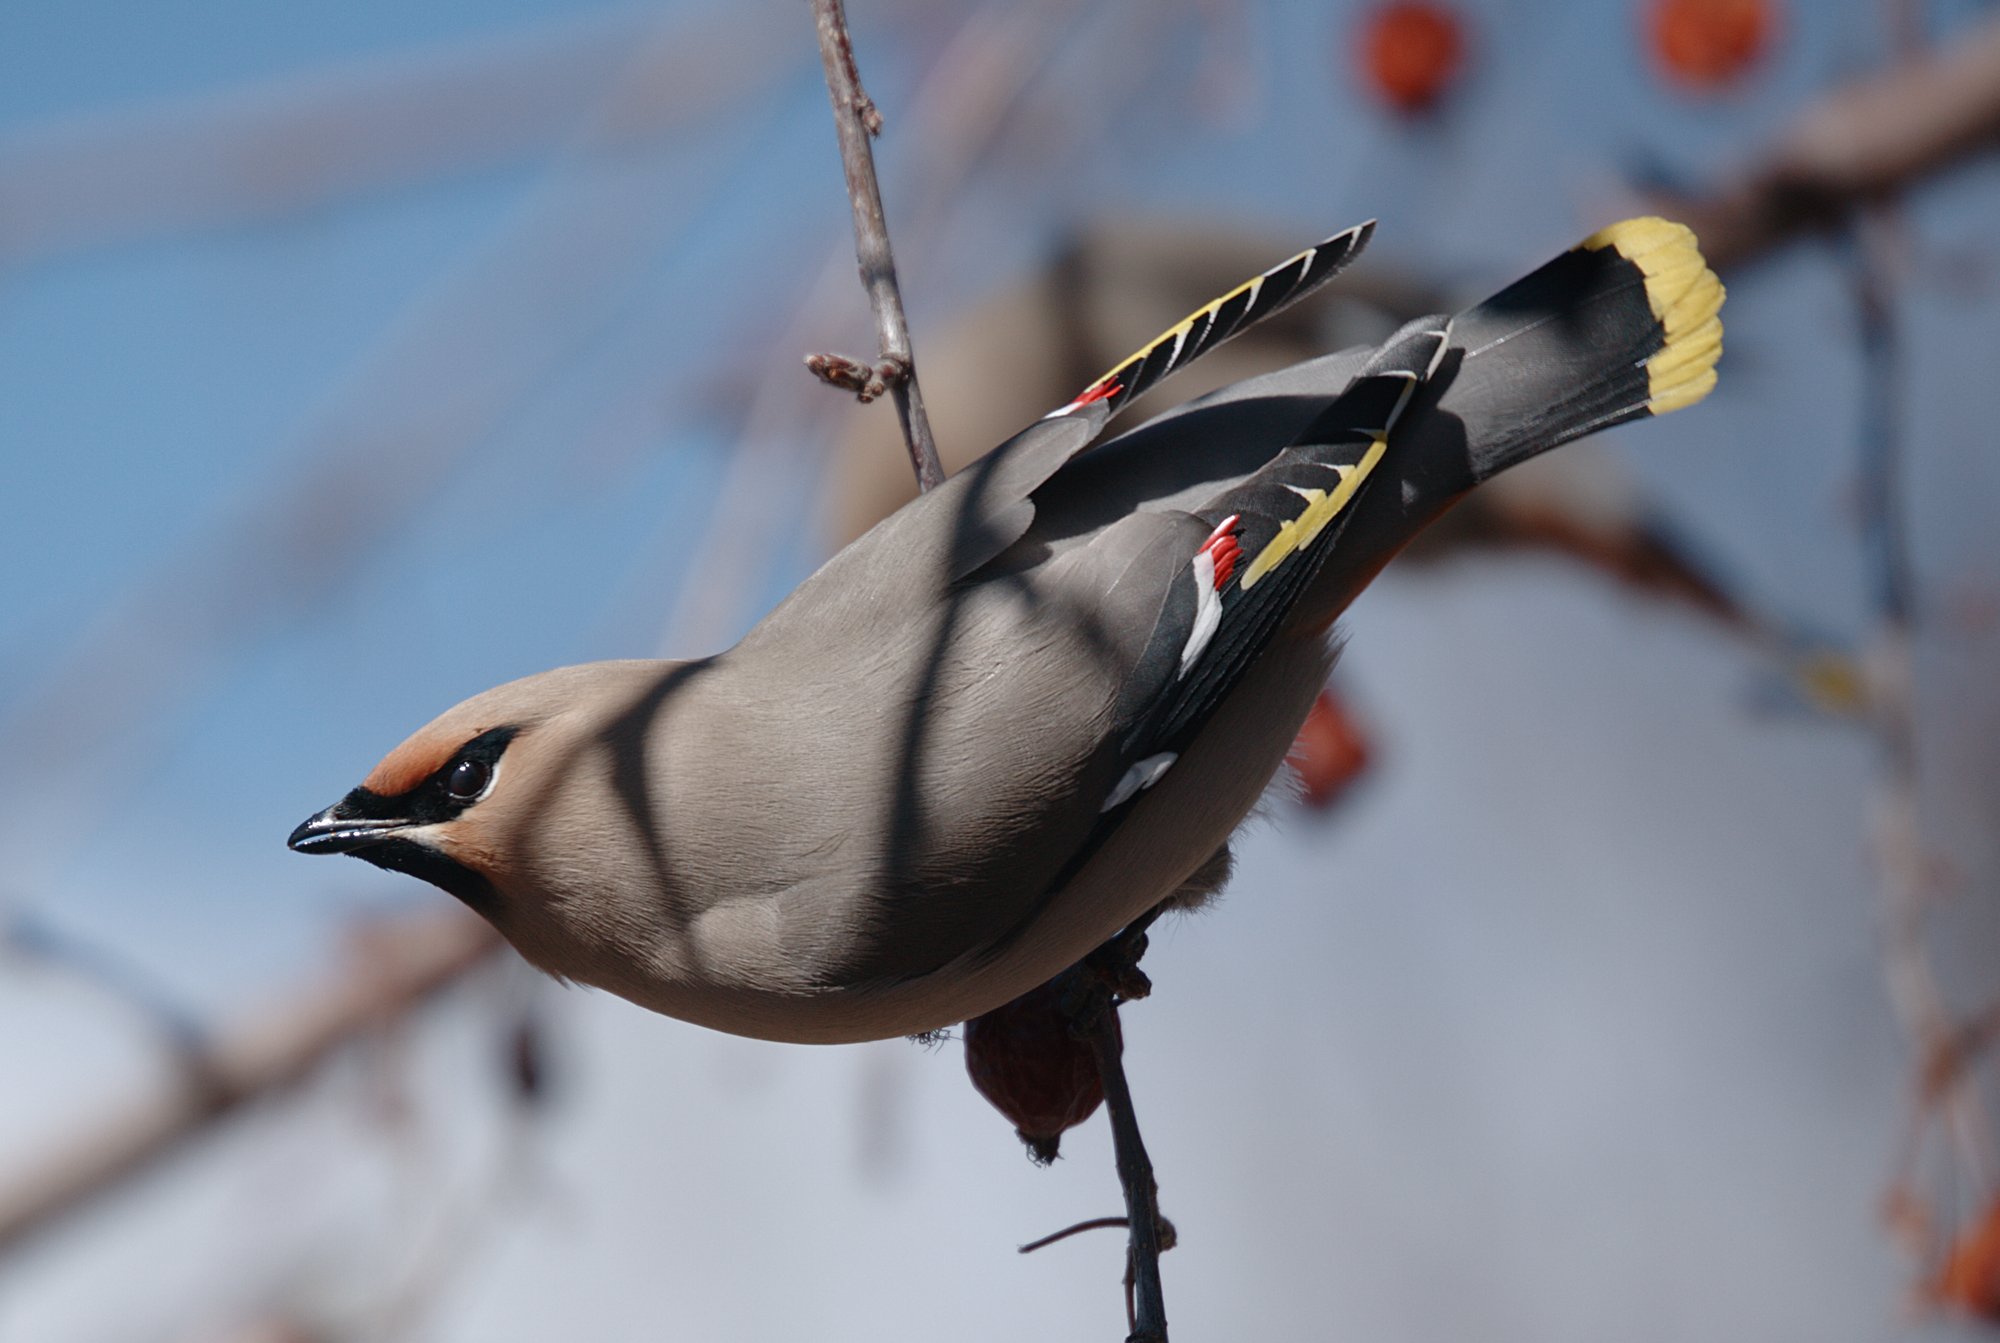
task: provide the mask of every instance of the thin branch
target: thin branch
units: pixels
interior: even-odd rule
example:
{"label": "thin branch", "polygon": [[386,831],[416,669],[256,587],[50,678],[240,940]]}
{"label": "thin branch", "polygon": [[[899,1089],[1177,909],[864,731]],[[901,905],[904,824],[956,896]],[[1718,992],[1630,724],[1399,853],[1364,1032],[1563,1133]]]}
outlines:
{"label": "thin branch", "polygon": [[1117,1167],[1128,1208],[1129,1271],[1136,1285],[1137,1309],[1130,1343],[1165,1343],[1168,1337],[1159,1262],[1162,1249],[1155,1176],[1139,1130],[1116,1033],[1110,1026],[1110,1015],[1116,1008],[1108,1006],[1088,1035],[1102,1073],[1107,1112],[1112,1126]]}
{"label": "thin branch", "polygon": [[1886,255],[1886,219],[1872,214],[1853,240],[1852,279],[1862,357],[1859,477],[1864,542],[1877,625],[1868,655],[1871,721],[1879,753],[1875,838],[1888,926],[1885,961],[1892,1006],[1916,1048],[1927,1057],[1951,1036],[1949,1014],[1930,968],[1923,936],[1929,883],[1918,813],[1919,780],[1911,660],[1913,606],[1907,550],[1900,509],[1903,443],[1900,398],[1900,341]]}
{"label": "thin branch", "polygon": [[910,459],[921,489],[928,490],[943,482],[944,474],[922,401],[869,140],[883,127],[880,112],[862,89],[841,0],[812,0],[818,36],[854,221],[857,261],[876,319],[881,355],[873,373],[892,393]]}
{"label": "thin branch", "polygon": [[[1028,95],[1071,112],[1060,124],[1073,132],[1088,123],[1073,104],[1076,90],[1048,87],[1044,77],[1064,43],[1054,39],[1040,7],[990,0],[961,23],[908,101],[909,158],[923,167],[911,220],[919,249],[937,236],[949,207],[1002,141],[1000,131]],[[710,574],[734,576],[726,581],[677,583],[678,597],[658,644],[662,657],[719,647],[738,632],[739,609],[769,567],[767,514],[773,482],[796,484],[802,472],[848,469],[830,457],[820,397],[788,378],[759,380],[743,407],[729,466],[696,552],[710,557]],[[834,245],[781,328],[751,334],[745,350],[800,346],[837,306],[846,284],[848,248]],[[676,532],[656,548],[679,556],[685,541]],[[1039,147],[1048,154],[1056,147],[1045,137]],[[819,445],[803,454],[800,445]]]}
{"label": "thin branch", "polygon": [[1073,1236],[1091,1230],[1129,1227],[1129,1219],[1124,1217],[1101,1217],[1083,1221],[1049,1234],[1018,1247],[1018,1253],[1029,1254]]}
{"label": "thin branch", "polygon": [[1914,1111],[1892,1181],[1891,1207],[1906,1213],[1929,1206],[1910,1199],[1925,1119],[1935,1104],[1959,1167],[1983,1190],[2000,1178],[1991,1116],[1977,1091],[1954,1076],[1931,1095],[1931,1076],[1942,1071],[1937,1060],[1956,1053],[1968,1027],[1956,1024],[1933,964],[1928,941],[1935,884],[1920,808],[1921,777],[1913,662],[1917,611],[1903,504],[1905,439],[1900,401],[1903,372],[1888,233],[1893,224],[1885,206],[1865,216],[1853,244],[1853,282],[1863,353],[1860,478],[1865,546],[1873,588],[1876,628],[1867,656],[1871,718],[1878,753],[1873,838],[1886,920],[1884,967],[1891,1007],[1911,1044],[1925,1063]]}
{"label": "thin branch", "polygon": [[63,1143],[0,1178],[0,1254],[208,1131],[217,1119],[303,1079],[339,1048],[381,1029],[490,960],[503,946],[487,924],[456,912],[448,917],[428,916],[365,927],[355,941],[355,954],[343,971],[286,1002],[251,1014],[242,1028],[214,1033],[197,1070],[184,1070],[161,1090],[76,1128]]}
{"label": "thin branch", "polygon": [[1138,1126],[1134,1104],[1122,1064],[1122,1038],[1115,1015],[1120,1002],[1146,997],[1152,987],[1137,965],[1146,948],[1145,930],[1159,913],[1155,909],[1073,969],[1067,1007],[1077,1034],[1091,1045],[1100,1071],[1106,1110],[1112,1128],[1116,1164],[1127,1209],[1128,1244],[1126,1286],[1131,1331],[1127,1343],[1167,1343],[1168,1336],[1158,1257],[1173,1242],[1159,1211],[1157,1183]]}
{"label": "thin branch", "polygon": [[71,934],[24,911],[15,913],[9,925],[0,928],[0,950],[49,970],[69,975],[128,1010],[172,1054],[176,1061],[197,1076],[206,1053],[206,1032],[195,1014],[162,982],[110,948]]}

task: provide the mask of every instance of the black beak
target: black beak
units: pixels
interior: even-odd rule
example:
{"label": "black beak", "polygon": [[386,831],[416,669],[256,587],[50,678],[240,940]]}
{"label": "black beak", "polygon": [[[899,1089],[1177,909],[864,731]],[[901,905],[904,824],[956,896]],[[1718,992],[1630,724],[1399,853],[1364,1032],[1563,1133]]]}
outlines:
{"label": "black beak", "polygon": [[394,797],[384,797],[363,787],[354,790],[340,802],[309,818],[292,832],[287,841],[293,851],[310,854],[351,854],[377,867],[414,876],[444,890],[488,918],[493,918],[500,901],[487,877],[427,843],[421,836],[424,826],[450,819],[451,813],[437,814],[436,801],[422,788]]}
{"label": "black beak", "polygon": [[340,802],[311,817],[297,827],[288,838],[288,847],[297,852],[313,854],[331,854],[348,853],[390,839],[414,823],[407,817],[386,818],[363,814],[369,802],[379,803],[382,799],[369,795],[358,797],[364,790],[357,790]]}

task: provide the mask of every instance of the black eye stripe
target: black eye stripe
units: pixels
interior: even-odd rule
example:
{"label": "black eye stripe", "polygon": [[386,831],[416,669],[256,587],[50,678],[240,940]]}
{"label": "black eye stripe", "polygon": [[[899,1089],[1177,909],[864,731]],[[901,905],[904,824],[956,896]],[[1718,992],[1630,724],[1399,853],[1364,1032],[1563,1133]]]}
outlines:
{"label": "black eye stripe", "polygon": [[451,764],[446,766],[442,773],[448,774],[455,765],[468,760],[478,762],[490,767],[496,764],[508,745],[519,733],[519,728],[509,726],[491,729],[469,740],[453,755]]}
{"label": "black eye stripe", "polygon": [[[414,825],[436,824],[454,819],[481,800],[489,790],[503,753],[521,729],[509,726],[492,729],[468,741],[447,763],[417,786],[395,796],[378,795],[365,788],[354,789],[345,803],[350,813],[359,818],[396,820]],[[478,790],[469,794],[455,794],[450,790],[455,772],[469,761],[487,772]]]}

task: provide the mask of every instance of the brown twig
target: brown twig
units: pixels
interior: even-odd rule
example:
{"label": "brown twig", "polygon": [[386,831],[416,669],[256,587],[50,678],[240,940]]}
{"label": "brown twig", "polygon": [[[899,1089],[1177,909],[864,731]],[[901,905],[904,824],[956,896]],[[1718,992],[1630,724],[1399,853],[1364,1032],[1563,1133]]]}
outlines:
{"label": "brown twig", "polygon": [[870,144],[883,127],[880,112],[862,89],[841,0],[812,0],[818,36],[854,221],[857,261],[876,319],[882,359],[858,394],[878,378],[892,394],[908,451],[920,488],[927,491],[944,481],[944,475],[921,396]]}
{"label": "brown twig", "polygon": [[[1060,49],[1040,8],[991,0],[968,15],[950,40],[944,56],[928,70],[908,102],[909,158],[923,166],[912,220],[919,249],[938,234],[951,203],[1002,141],[1000,132],[1032,90],[1040,105],[1066,108],[1065,128],[1089,124],[1072,103],[1077,90],[1037,87]],[[843,469],[827,461],[821,397],[790,379],[760,379],[745,405],[727,473],[696,551],[711,558],[711,573],[733,575],[731,581],[680,582],[679,595],[659,644],[662,657],[719,647],[740,630],[741,609],[769,566],[766,520],[772,481],[796,482],[800,477],[799,445],[816,445],[804,468]],[[836,244],[808,284],[782,328],[753,336],[756,349],[798,347],[845,301],[848,250]],[[678,555],[684,547],[677,531],[669,549]],[[1040,148],[1054,152],[1046,138]]]}
{"label": "brown twig", "polygon": [[1129,1227],[1129,1218],[1108,1216],[1083,1221],[1064,1228],[1018,1247],[1018,1253],[1029,1254],[1080,1233],[1091,1230]]}
{"label": "brown twig", "polygon": [[1128,1245],[1126,1284],[1130,1343],[1167,1343],[1168,1336],[1159,1263],[1160,1254],[1171,1245],[1171,1233],[1159,1213],[1157,1182],[1138,1127],[1135,1108],[1122,1064],[1122,1039],[1115,1016],[1119,1003],[1149,995],[1151,984],[1137,966],[1146,948],[1146,929],[1158,914],[1154,910],[1071,970],[1072,983],[1066,994],[1066,1009],[1079,1036],[1090,1043],[1100,1071],[1106,1110],[1112,1128],[1116,1164],[1127,1209]]}
{"label": "brown twig", "polygon": [[1165,1343],[1168,1339],[1159,1258],[1163,1249],[1156,1180],[1140,1133],[1116,1035],[1108,1024],[1115,1006],[1107,1006],[1097,1025],[1088,1029],[1088,1037],[1098,1058],[1114,1140],[1116,1163],[1128,1208],[1128,1272],[1138,1299],[1129,1343]]}
{"label": "brown twig", "polygon": [[907,366],[892,358],[886,358],[874,365],[835,353],[814,353],[805,356],[804,361],[808,370],[828,384],[854,393],[862,404],[870,403],[909,374]]}

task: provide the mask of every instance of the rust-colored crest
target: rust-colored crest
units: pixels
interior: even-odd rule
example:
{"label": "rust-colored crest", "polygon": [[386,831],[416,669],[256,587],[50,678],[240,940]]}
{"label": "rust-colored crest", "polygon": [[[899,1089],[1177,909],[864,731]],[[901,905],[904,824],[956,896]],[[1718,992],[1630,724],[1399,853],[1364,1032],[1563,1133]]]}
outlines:
{"label": "rust-colored crest", "polygon": [[477,733],[447,735],[427,730],[410,737],[380,762],[364,781],[363,786],[379,796],[398,796],[413,789],[448,763],[465,740]]}

